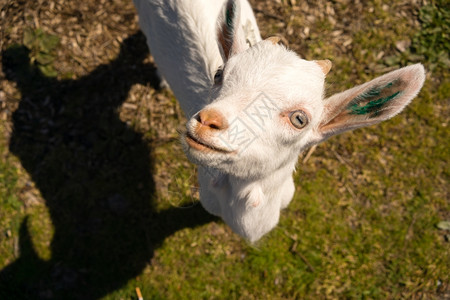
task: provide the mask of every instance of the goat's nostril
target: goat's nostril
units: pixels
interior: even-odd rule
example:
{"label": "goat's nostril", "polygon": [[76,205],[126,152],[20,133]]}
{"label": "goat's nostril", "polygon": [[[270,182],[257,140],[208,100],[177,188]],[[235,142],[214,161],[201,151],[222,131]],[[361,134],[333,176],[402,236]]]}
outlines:
{"label": "goat's nostril", "polygon": [[208,110],[204,110],[200,111],[197,117],[197,121],[203,125],[216,130],[222,130],[227,129],[228,125],[224,117],[219,111],[210,109],[206,109]]}

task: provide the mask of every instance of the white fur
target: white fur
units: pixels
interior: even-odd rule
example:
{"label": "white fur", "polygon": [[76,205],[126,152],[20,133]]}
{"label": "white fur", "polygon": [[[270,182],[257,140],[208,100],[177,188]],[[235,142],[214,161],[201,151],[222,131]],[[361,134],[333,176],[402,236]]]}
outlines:
{"label": "white fur", "polygon": [[[216,30],[217,18],[225,0],[214,1],[202,0],[134,0],[138,12],[140,26],[147,38],[150,51],[156,62],[160,73],[169,84],[187,117],[189,118],[205,106],[209,101],[208,95],[214,73],[223,62],[216,40]],[[242,1],[242,18],[251,22],[257,41],[261,39],[254,15],[247,1]]]}
{"label": "white fur", "polygon": [[[188,158],[199,166],[200,200],[206,210],[222,218],[234,231],[252,242],[258,240],[278,223],[280,210],[286,207],[292,199],[295,189],[292,177],[299,153],[308,147],[340,132],[377,123],[391,117],[401,111],[418,92],[423,84],[424,72],[422,65],[411,66],[376,79],[368,83],[332,97],[328,100],[323,100],[325,72],[317,62],[303,60],[293,52],[280,45],[275,45],[270,41],[262,41],[250,6],[246,0],[237,0],[238,26],[234,34],[235,46],[229,58],[217,42],[217,34],[221,27],[226,1],[192,0],[134,0],[139,14],[141,28],[147,37],[150,50],[161,73],[167,81],[189,120],[186,126],[186,131],[181,140]],[[348,105],[356,96],[364,94],[368,89],[380,87],[382,91],[390,92],[390,81],[401,87],[401,93],[374,114],[355,115],[349,113]],[[210,128],[199,120],[200,112],[211,111],[220,112],[219,119],[230,125],[225,129]],[[293,127],[289,120],[289,113],[297,110],[303,110],[309,117],[309,123],[300,130]],[[188,134],[198,141],[219,150],[204,151],[191,147],[187,140]],[[223,83],[214,85],[214,73],[224,63]],[[235,128],[242,129],[241,139],[234,139]],[[257,44],[249,46],[246,40]]]}

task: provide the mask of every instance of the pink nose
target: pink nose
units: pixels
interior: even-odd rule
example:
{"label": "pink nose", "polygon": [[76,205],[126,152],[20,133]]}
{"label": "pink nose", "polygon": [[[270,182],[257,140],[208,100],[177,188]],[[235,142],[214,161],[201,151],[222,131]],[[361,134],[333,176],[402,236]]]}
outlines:
{"label": "pink nose", "polygon": [[197,121],[202,125],[208,127],[208,129],[221,130],[228,128],[228,124],[224,117],[219,111],[212,109],[207,109],[199,112],[197,116]]}

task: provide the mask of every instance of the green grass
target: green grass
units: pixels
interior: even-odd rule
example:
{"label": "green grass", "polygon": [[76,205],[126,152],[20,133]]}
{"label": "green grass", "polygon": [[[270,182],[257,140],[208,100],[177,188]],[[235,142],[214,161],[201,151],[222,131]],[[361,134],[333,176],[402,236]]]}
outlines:
{"label": "green grass", "polygon": [[[0,228],[2,229],[0,237],[0,241],[1,245],[0,250],[0,265],[4,266],[11,262],[15,258],[14,255],[15,239],[17,239],[17,234],[23,214],[23,206],[18,197],[19,187],[18,181],[19,179],[19,173],[15,164],[14,165],[15,160],[7,151],[7,147],[4,140],[0,140],[0,153],[1,157],[0,162]],[[4,129],[2,125],[0,128],[0,133],[4,135]]]}
{"label": "green grass", "polygon": [[[328,95],[373,78],[389,70],[420,61],[428,71],[426,83],[419,95],[400,115],[379,125],[338,136],[320,145],[306,163],[299,163],[295,176],[296,192],[291,204],[282,214],[279,226],[255,245],[250,245],[236,235],[222,222],[207,215],[198,204],[195,166],[188,162],[174,136],[162,137],[157,129],[140,127],[142,117],[150,118],[150,113],[142,111],[126,122],[119,118],[120,106],[135,83],[153,85],[140,77],[154,72],[144,61],[145,47],[142,37],[132,36],[123,42],[118,56],[107,64],[73,80],[61,74],[53,78],[53,61],[38,62],[29,68],[28,61],[40,51],[11,46],[15,50],[8,63],[17,67],[17,98],[21,101],[12,119],[15,130],[8,140],[5,128],[0,127],[0,299],[36,298],[51,299],[136,299],[135,287],[139,287],[145,299],[441,299],[449,296],[450,245],[447,231],[436,228],[440,221],[450,220],[449,185],[450,136],[448,126],[450,90],[448,67],[448,36],[440,30],[450,23],[443,1],[433,1],[413,15],[419,22],[417,26],[409,22],[412,16],[396,15],[403,2],[395,1],[388,7],[376,0],[366,2],[374,11],[363,10],[347,28],[352,32],[352,46],[346,53],[330,40],[340,25],[318,17],[305,46],[293,36],[288,37],[290,42],[306,51],[303,55],[309,59],[332,58],[333,67],[328,77]],[[182,121],[171,93],[146,87],[153,95],[152,101],[169,98],[162,123],[174,132]],[[339,17],[352,8],[341,2],[332,4]],[[292,21],[293,32],[301,32],[305,20],[300,16]],[[261,27],[263,33],[281,30],[270,20]],[[411,40],[411,46],[402,52],[395,48],[398,40]],[[284,7],[282,17],[288,19],[292,9]],[[48,52],[56,56],[56,37]],[[38,72],[44,64],[49,73],[47,78]],[[40,31],[27,31],[38,36],[53,36]],[[26,193],[38,191],[31,199]]]}

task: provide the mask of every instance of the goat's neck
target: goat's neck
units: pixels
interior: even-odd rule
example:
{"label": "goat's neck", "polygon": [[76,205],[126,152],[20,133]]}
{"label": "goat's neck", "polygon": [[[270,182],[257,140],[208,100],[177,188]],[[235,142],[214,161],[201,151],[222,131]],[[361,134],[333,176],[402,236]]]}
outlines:
{"label": "goat's neck", "polygon": [[[293,167],[289,166],[285,166],[280,168],[274,172],[264,177],[252,180],[236,177],[232,175],[228,175],[228,182],[230,190],[236,195],[234,199],[238,201],[243,201],[252,206],[257,207],[260,205],[267,205],[271,206],[276,204],[281,206],[282,202],[286,201],[285,197],[286,182],[292,181],[292,175]],[[263,198],[261,203],[256,203],[253,197],[258,198],[258,196]],[[260,195],[256,194],[260,192]]]}
{"label": "goat's neck", "polygon": [[200,198],[203,206],[211,213],[222,217],[227,224],[236,232],[251,241],[256,240],[269,231],[277,224],[279,219],[280,209],[285,208],[291,200],[295,189],[292,176],[295,160],[264,177],[252,180],[239,177],[229,174],[215,174],[215,176],[210,176],[213,171],[202,168],[199,169],[200,192]]}

